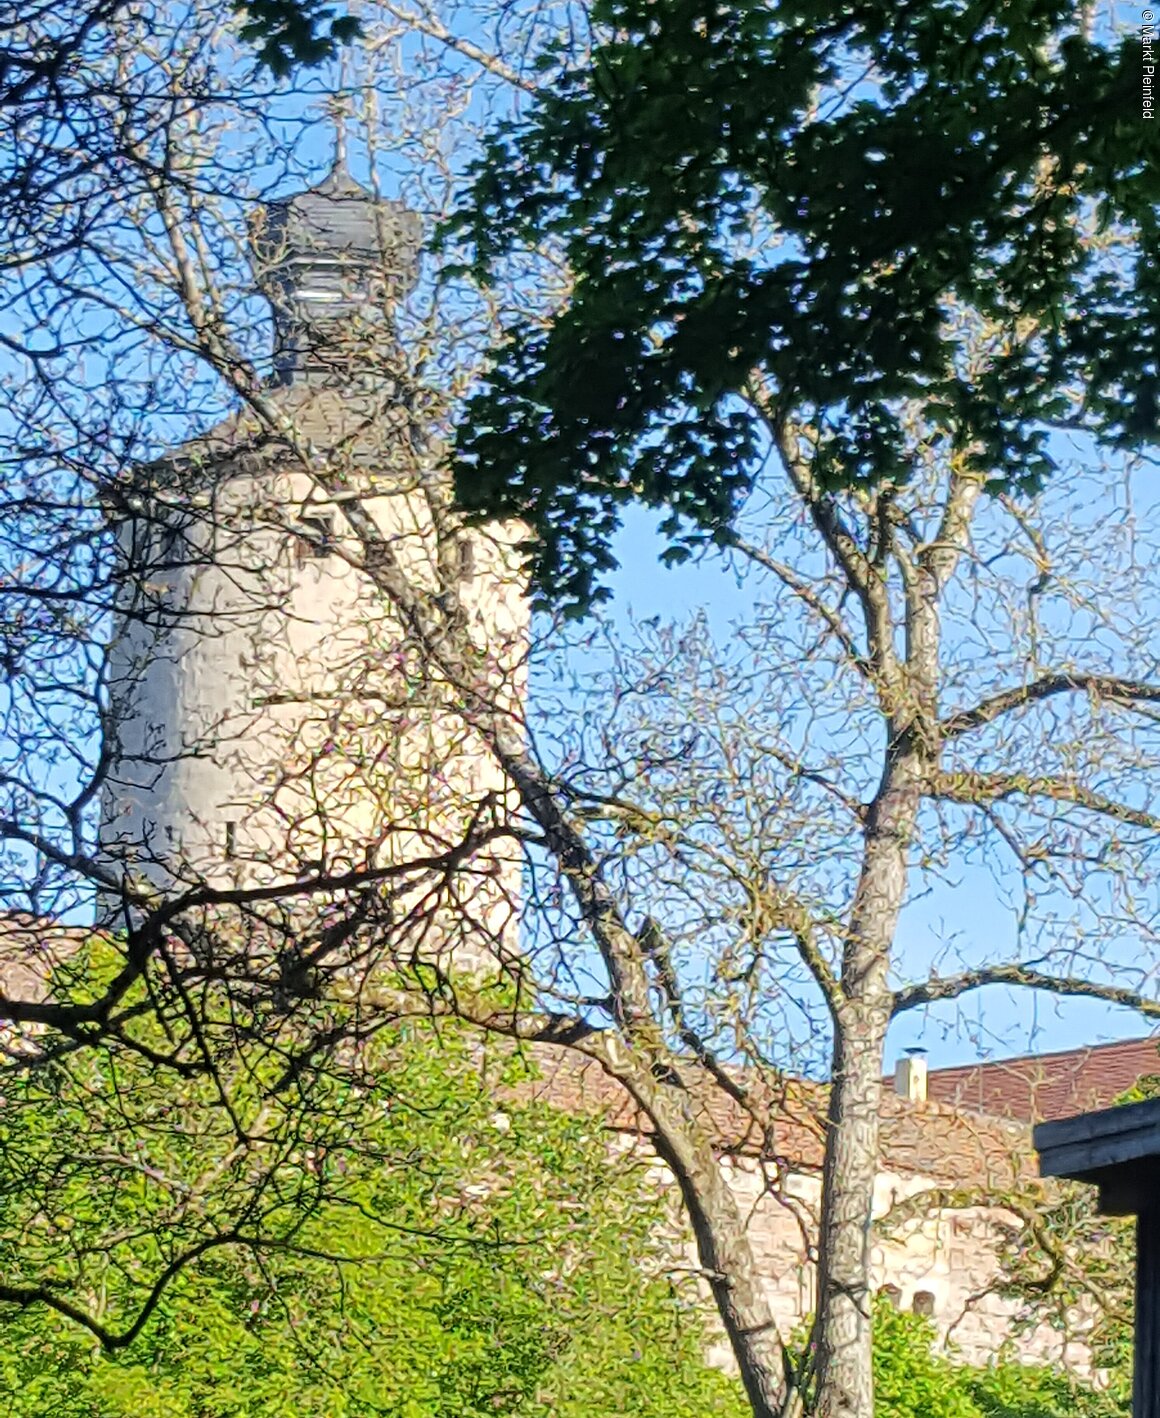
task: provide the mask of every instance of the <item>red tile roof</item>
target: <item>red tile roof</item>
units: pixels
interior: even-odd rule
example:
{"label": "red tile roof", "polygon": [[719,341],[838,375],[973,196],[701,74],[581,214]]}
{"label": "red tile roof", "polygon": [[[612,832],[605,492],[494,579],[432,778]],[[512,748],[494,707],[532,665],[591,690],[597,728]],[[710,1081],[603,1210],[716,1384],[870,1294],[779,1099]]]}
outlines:
{"label": "red tile roof", "polygon": [[49,976],[93,933],[89,929],[64,925],[20,912],[0,912],[0,996],[28,1002],[44,1002],[48,997],[47,984]]}
{"label": "red tile roof", "polygon": [[928,1074],[928,1097],[935,1102],[960,1109],[1026,1123],[1049,1121],[1111,1106],[1144,1076],[1160,1074],[1160,1034],[1131,1040],[953,1068],[933,1069]]}
{"label": "red tile roof", "polygon": [[[1017,1178],[1035,1176],[1028,1130],[1020,1124],[957,1109],[935,1102],[914,1104],[895,1096],[892,1085],[883,1087],[881,1103],[880,1165],[884,1171],[930,1178],[944,1183],[973,1182],[1008,1188]],[[827,1091],[822,1085],[786,1078],[778,1082],[745,1080],[753,1091],[754,1117],[709,1081],[689,1101],[695,1112],[702,1109],[716,1149],[729,1155],[777,1159],[794,1171],[819,1171],[822,1163]],[[648,1138],[652,1129],[621,1085],[607,1076],[596,1063],[564,1049],[532,1046],[541,1077],[536,1084],[519,1086],[518,1093],[536,1095],[564,1110],[596,1114],[614,1132]]]}

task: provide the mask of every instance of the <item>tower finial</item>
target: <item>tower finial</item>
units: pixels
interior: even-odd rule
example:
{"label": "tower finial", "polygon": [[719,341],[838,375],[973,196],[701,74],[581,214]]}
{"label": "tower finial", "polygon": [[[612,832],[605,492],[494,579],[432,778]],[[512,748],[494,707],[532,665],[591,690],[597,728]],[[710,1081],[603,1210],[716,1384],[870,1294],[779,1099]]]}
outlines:
{"label": "tower finial", "polygon": [[344,74],[340,73],[339,86],[327,101],[326,107],[327,115],[334,127],[334,157],[332,167],[333,171],[348,171],[347,124],[352,114],[352,104],[350,95],[343,85]]}
{"label": "tower finial", "polygon": [[398,201],[381,198],[354,178],[348,165],[348,127],[358,109],[345,54],[332,90],[320,105],[334,132],[334,159],[328,175],[309,189],[267,202],[252,232],[258,281],[273,306],[275,321],[275,366],[279,379],[288,380],[298,375],[348,378],[356,336],[383,344],[393,339],[390,313],[417,281],[421,228],[418,217]]}

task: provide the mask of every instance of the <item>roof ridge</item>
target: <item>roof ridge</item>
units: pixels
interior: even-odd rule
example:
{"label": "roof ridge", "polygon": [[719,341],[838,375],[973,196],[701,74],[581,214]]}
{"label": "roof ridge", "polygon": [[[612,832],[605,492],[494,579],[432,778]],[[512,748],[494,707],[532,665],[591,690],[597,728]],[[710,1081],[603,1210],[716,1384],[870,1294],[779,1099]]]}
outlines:
{"label": "roof ridge", "polygon": [[1122,1040],[1115,1040],[1079,1046],[1069,1049],[1027,1053],[998,1059],[982,1059],[974,1062],[928,1069],[928,1077],[988,1068],[1000,1068],[1011,1065],[1073,1057],[1079,1057],[1113,1049],[1152,1043],[1160,1049],[1160,1029],[1153,1033]]}

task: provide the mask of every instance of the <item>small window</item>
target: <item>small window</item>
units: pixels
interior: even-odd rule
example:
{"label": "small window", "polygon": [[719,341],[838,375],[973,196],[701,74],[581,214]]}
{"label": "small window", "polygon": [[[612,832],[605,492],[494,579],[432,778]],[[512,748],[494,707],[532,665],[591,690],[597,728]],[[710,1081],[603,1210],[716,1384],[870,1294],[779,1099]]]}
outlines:
{"label": "small window", "polygon": [[224,854],[226,860],[232,860],[236,858],[237,838],[237,825],[233,820],[224,822]]}
{"label": "small window", "polygon": [[469,583],[473,580],[475,573],[475,549],[473,541],[464,535],[458,543],[458,579],[464,584]]}
{"label": "small window", "polygon": [[879,1296],[894,1309],[900,1309],[901,1305],[902,1293],[899,1286],[892,1284],[887,1284],[880,1287],[878,1294]]}
{"label": "small window", "polygon": [[302,532],[298,539],[298,557],[300,564],[309,559],[325,559],[334,549],[334,532],[333,517],[328,514],[314,514],[300,517],[299,522]]}
{"label": "small window", "polygon": [[925,1317],[933,1317],[935,1310],[935,1297],[933,1293],[925,1290],[915,1292],[912,1303],[912,1309],[914,1314]]}

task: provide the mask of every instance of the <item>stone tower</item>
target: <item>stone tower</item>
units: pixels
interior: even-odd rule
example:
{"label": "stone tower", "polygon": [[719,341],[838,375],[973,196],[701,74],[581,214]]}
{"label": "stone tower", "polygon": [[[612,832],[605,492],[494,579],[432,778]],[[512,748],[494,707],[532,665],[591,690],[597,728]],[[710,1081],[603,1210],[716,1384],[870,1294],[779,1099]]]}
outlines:
{"label": "stone tower", "polygon": [[[253,232],[256,273],[275,317],[275,376],[261,394],[263,417],[247,410],[138,473],[120,534],[124,568],[108,681],[113,733],[102,807],[101,854],[112,870],[165,887],[247,888],[363,871],[438,853],[504,799],[499,774],[405,638],[392,606],[364,571],[351,510],[367,511],[422,594],[436,595],[449,560],[434,531],[447,491],[412,435],[413,415],[403,407],[393,312],[415,281],[420,231],[417,218],[398,204],[374,199],[339,163],[322,185],[267,206]],[[459,594],[498,699],[519,708],[527,612],[507,533],[482,528],[456,547]],[[518,885],[518,864],[495,860],[477,876],[487,882],[483,929],[510,937]],[[324,488],[309,470],[325,464]],[[105,913],[123,904],[106,892]]]}

